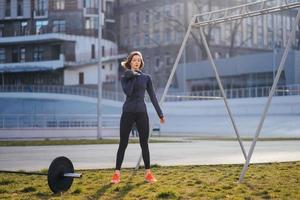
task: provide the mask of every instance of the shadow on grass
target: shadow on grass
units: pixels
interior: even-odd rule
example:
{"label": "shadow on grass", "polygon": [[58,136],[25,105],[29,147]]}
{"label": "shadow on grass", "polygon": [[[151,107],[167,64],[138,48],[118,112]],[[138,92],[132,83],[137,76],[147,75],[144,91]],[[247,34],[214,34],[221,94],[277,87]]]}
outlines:
{"label": "shadow on grass", "polygon": [[[116,192],[118,192],[116,199],[122,199],[135,187],[137,187],[143,184],[143,182],[136,184],[132,184],[132,178],[136,175],[137,171],[135,170],[134,169],[128,179],[128,180],[123,181],[125,182],[125,186],[123,187],[118,186],[113,190]],[[90,196],[89,200],[90,199],[98,199],[102,197],[110,188],[114,186],[114,184],[110,183],[103,185],[94,195]]]}
{"label": "shadow on grass", "polygon": [[104,185],[98,190],[97,190],[96,194],[95,194],[88,199],[97,199],[101,197],[108,189],[112,187],[112,184],[110,183],[105,185]]}
{"label": "shadow on grass", "polygon": [[[126,184],[125,187],[120,187],[118,186],[113,190],[119,192],[117,196],[117,199],[122,199],[129,191],[133,189],[134,185],[132,185],[132,178],[136,175],[137,171],[135,170],[134,169],[126,182],[125,180]],[[90,197],[92,199],[97,199],[101,198],[103,194],[105,194],[106,191],[111,188],[114,184],[110,183],[103,185],[95,194]]]}
{"label": "shadow on grass", "polygon": [[144,184],[146,183],[144,181],[134,184],[132,182],[133,177],[137,174],[137,170],[134,169],[129,177],[126,182],[126,185],[118,190],[119,192],[116,197],[116,199],[124,199],[124,198],[131,190]]}

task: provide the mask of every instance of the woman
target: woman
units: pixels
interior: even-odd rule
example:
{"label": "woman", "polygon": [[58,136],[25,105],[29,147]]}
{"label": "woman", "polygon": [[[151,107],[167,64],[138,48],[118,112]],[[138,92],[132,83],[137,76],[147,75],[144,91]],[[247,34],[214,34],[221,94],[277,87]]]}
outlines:
{"label": "woman", "polygon": [[148,145],[149,129],[149,120],[146,107],[144,100],[145,94],[146,89],[160,119],[160,123],[164,123],[165,121],[164,117],[157,100],[153,87],[151,77],[140,70],[144,67],[144,63],[141,52],[135,51],[131,52],[125,61],[120,64],[126,69],[124,74],[122,77],[121,82],[123,90],[126,95],[126,100],[123,106],[123,110],[120,122],[120,141],[118,150],[117,154],[116,165],[114,173],[111,182],[116,184],[120,182],[120,171],[128,141],[131,130],[134,123],[136,123],[137,128],[139,135],[140,145],[142,149],[142,155],[145,166],[145,180],[150,183],[157,181],[150,170],[150,158]]}

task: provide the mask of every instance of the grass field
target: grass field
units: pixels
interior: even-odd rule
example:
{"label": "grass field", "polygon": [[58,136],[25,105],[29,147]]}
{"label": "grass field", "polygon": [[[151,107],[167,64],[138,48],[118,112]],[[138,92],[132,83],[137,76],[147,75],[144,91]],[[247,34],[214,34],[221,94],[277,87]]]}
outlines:
{"label": "grass field", "polygon": [[295,162],[251,165],[246,175],[244,183],[238,184],[238,178],[243,165],[218,165],[196,166],[184,166],[168,167],[154,166],[151,168],[159,181],[153,184],[145,183],[143,177],[143,170],[134,171],[133,169],[126,169],[122,170],[122,180],[120,184],[116,185],[109,184],[113,170],[95,170],[81,171],[83,174],[83,178],[75,180],[70,190],[62,194],[52,194],[47,185],[46,177],[32,176],[12,174],[0,174],[0,199],[84,199],[88,200],[97,199],[113,200],[118,199],[125,199],[129,200],[136,199],[179,199],[183,200],[188,199],[243,199],[247,200],[254,199],[300,199],[300,162]]}

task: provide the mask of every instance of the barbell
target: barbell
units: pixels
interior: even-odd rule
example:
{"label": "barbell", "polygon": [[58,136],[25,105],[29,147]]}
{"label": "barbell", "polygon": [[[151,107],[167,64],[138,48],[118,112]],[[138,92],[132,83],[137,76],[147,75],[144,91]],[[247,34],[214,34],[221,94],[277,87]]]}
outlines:
{"label": "barbell", "polygon": [[82,174],[78,173],[74,173],[74,168],[73,164],[70,159],[64,156],[60,156],[60,157],[55,158],[51,163],[48,169],[48,173],[31,172],[13,171],[0,170],[0,173],[15,173],[29,175],[36,175],[47,176],[48,184],[48,185],[50,189],[53,193],[57,193],[66,191],[71,187],[74,178],[81,178]]}

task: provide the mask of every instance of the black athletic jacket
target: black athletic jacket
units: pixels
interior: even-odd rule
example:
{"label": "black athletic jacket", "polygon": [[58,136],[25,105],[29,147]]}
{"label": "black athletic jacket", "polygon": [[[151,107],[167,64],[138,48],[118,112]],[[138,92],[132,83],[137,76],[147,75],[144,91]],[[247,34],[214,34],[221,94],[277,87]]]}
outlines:
{"label": "black athletic jacket", "polygon": [[157,113],[160,118],[163,117],[163,114],[158,103],[154,90],[152,82],[150,75],[144,73],[140,71],[135,75],[131,70],[126,70],[123,76],[122,77],[121,82],[123,90],[126,95],[126,100],[123,106],[123,112],[147,112],[146,105],[144,101],[145,95],[145,91],[146,89],[148,93],[152,103],[154,106]]}

